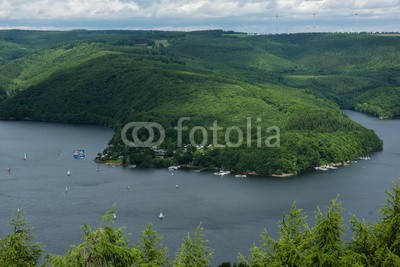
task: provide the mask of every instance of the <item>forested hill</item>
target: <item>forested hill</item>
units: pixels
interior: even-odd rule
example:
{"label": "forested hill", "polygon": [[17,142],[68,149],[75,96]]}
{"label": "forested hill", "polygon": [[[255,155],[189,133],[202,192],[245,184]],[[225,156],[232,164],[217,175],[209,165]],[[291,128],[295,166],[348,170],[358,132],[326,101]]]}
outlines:
{"label": "forested hill", "polygon": [[[259,36],[219,31],[188,32],[126,31],[92,31],[79,30],[63,32],[18,31],[0,31],[0,119],[24,119],[97,124],[115,126],[116,134],[102,159],[144,166],[165,166],[173,163],[209,167],[225,167],[236,171],[266,174],[298,173],[322,164],[345,161],[381,148],[381,142],[374,133],[351,121],[339,112],[339,107],[356,109],[382,117],[398,117],[400,98],[400,37],[364,34],[304,34]],[[237,126],[245,129],[247,117],[254,121],[250,142],[256,142],[256,127],[278,126],[281,131],[281,146],[268,149],[245,145],[235,148],[226,148],[223,134],[218,134],[219,148],[197,149],[193,147],[177,148],[175,127],[180,117],[191,117],[186,126],[190,128],[197,125],[208,127],[217,119],[222,127]],[[165,158],[156,157],[153,150],[126,148],[120,140],[120,129],[128,121],[153,121],[161,123],[167,131],[166,141],[160,146],[168,152]]]}
{"label": "forested hill", "polygon": [[6,91],[9,95],[18,90],[25,89],[42,81],[58,71],[73,68],[86,61],[110,54],[146,55],[156,63],[178,63],[187,68],[208,73],[221,74],[253,83],[270,83],[312,90],[337,103],[343,108],[357,109],[380,117],[399,117],[400,88],[400,35],[358,34],[329,34],[325,33],[269,35],[265,36],[249,35],[218,31],[189,32],[121,31],[81,31],[64,32],[10,31],[0,31],[0,98],[5,98]]}

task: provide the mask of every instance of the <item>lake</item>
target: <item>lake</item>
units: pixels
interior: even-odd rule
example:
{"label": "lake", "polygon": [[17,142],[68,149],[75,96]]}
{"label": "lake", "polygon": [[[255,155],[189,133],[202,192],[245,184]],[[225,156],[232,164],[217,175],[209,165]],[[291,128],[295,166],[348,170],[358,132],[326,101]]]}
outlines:
{"label": "lake", "polygon": [[[201,221],[210,244],[214,251],[213,265],[228,261],[234,262],[239,251],[246,254],[254,242],[258,242],[264,228],[276,237],[276,225],[295,200],[312,220],[317,206],[326,207],[331,199],[339,197],[344,206],[346,219],[351,213],[371,221],[379,217],[377,211],[382,205],[385,197],[384,190],[390,187],[400,176],[400,120],[381,120],[351,111],[344,111],[349,117],[368,128],[374,129],[385,143],[383,151],[372,154],[370,161],[362,161],[327,173],[313,172],[290,178],[251,177],[243,179],[231,175],[220,177],[208,172],[197,173],[187,170],[178,170],[173,177],[166,169],[133,169],[95,164],[92,159],[105,148],[112,135],[110,128],[30,122],[0,121],[0,236],[12,230],[7,227],[7,222],[19,206],[23,209],[38,241],[42,242],[49,253],[65,253],[70,244],[79,244],[82,236],[80,227],[83,222],[95,227],[99,225],[99,218],[116,202],[118,211],[116,226],[127,226],[127,231],[132,233],[131,242],[137,243],[140,232],[148,222],[152,222],[156,230],[164,236],[163,244],[169,247],[169,253],[173,258],[186,232],[193,231]],[[86,159],[77,161],[73,156],[74,149],[85,149]],[[161,221],[157,218],[162,211],[166,218]],[[28,160],[22,160],[25,152]],[[12,173],[6,172],[9,165]],[[69,169],[71,176],[66,176]]]}

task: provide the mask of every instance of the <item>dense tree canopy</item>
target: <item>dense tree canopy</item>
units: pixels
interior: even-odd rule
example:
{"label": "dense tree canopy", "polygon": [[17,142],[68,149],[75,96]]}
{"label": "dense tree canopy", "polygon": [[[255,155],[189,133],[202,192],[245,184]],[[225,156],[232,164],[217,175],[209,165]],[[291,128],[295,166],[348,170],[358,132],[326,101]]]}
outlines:
{"label": "dense tree canopy", "polygon": [[[134,164],[144,167],[161,167],[173,164],[213,168],[222,166],[241,172],[248,172],[266,175],[288,173],[296,174],[329,163],[341,163],[382,148],[382,144],[375,134],[356,124],[340,113],[339,108],[351,108],[384,118],[398,117],[400,90],[399,37],[367,34],[291,34],[262,36],[239,34],[215,30],[196,32],[121,31],[79,31],[57,32],[0,31],[0,118],[97,124],[115,127],[116,132],[102,160],[115,163]],[[251,140],[236,148],[221,147],[189,152],[177,146],[177,134],[174,129],[180,117],[191,117],[185,124],[188,128],[183,137],[183,145],[189,145],[189,130],[196,126],[205,127],[210,138],[213,134],[210,128],[215,120],[224,129],[216,135],[216,140],[208,140],[207,147],[214,141],[226,146],[225,132],[228,127],[237,126],[247,135],[247,118],[252,118]],[[129,149],[121,141],[120,134],[124,124],[132,121],[153,121],[161,124],[166,129],[166,141],[159,147],[168,151],[165,158],[157,157],[147,150]],[[247,149],[250,142],[254,148],[257,143],[257,127],[263,128],[262,144],[267,137],[265,131],[270,125],[280,128],[280,148],[264,149]],[[228,139],[232,143],[238,142],[238,135],[234,130]],[[197,144],[202,143],[202,133],[198,130],[194,135]]]}

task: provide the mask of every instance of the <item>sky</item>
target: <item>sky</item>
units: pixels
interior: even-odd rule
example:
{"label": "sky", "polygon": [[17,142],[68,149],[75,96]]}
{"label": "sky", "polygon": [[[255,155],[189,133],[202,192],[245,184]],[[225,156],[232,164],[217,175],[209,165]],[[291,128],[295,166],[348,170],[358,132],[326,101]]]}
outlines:
{"label": "sky", "polygon": [[82,29],[125,29],[190,30],[221,29],[263,34],[268,33],[325,32],[346,32],[365,31],[370,32],[393,31],[400,32],[400,0],[345,0],[341,1],[333,0],[225,0],[100,0],[0,0],[0,29],[28,29],[57,30]]}

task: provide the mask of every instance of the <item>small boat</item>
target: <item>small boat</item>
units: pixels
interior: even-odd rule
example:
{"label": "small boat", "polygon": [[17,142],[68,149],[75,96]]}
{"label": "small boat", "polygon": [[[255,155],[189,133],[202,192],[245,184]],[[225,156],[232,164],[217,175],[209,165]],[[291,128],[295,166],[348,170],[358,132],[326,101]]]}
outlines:
{"label": "small boat", "polygon": [[113,218],[115,221],[117,217],[115,211],[113,214]]}
{"label": "small boat", "polygon": [[329,169],[324,166],[319,166],[314,168],[316,169],[314,170],[321,171],[326,171]]}
{"label": "small boat", "polygon": [[129,192],[131,189],[131,188],[128,184],[127,189]]}
{"label": "small boat", "polygon": [[170,171],[174,171],[178,170],[179,167],[177,166],[172,166],[168,167],[168,170]]}
{"label": "small boat", "polygon": [[201,172],[207,169],[205,168],[201,168],[203,169],[194,170],[194,172],[200,173]]}
{"label": "small boat", "polygon": [[165,217],[162,212],[159,214],[159,219],[161,220],[165,218]]}
{"label": "small boat", "polygon": [[17,210],[18,214],[20,212],[20,208],[18,206]]}
{"label": "small boat", "polygon": [[79,150],[75,150],[74,153],[74,158],[77,159],[84,159],[85,157],[85,151],[81,149]]}
{"label": "small boat", "polygon": [[336,167],[331,165],[327,165],[326,168],[328,169],[335,170],[338,168]]}
{"label": "small boat", "polygon": [[176,185],[176,188],[179,188],[179,185]]}
{"label": "small boat", "polygon": [[27,160],[27,154],[25,152],[23,158],[25,160]]}
{"label": "small boat", "polygon": [[67,175],[70,176],[71,175],[71,171],[67,171]]}
{"label": "small boat", "polygon": [[65,193],[69,192],[68,191],[68,187],[65,188]]}
{"label": "small boat", "polygon": [[238,174],[234,176],[237,178],[245,178],[248,176],[243,174],[242,174]]}
{"label": "small boat", "polygon": [[219,171],[214,173],[214,175],[221,176],[222,176],[232,173],[229,171],[225,171],[221,170]]}
{"label": "small boat", "polygon": [[171,176],[174,176],[174,173],[171,173]]}
{"label": "small boat", "polygon": [[10,174],[11,170],[11,169],[9,165],[7,170]]}
{"label": "small boat", "polygon": [[136,165],[130,165],[127,167],[131,169],[136,168]]}

